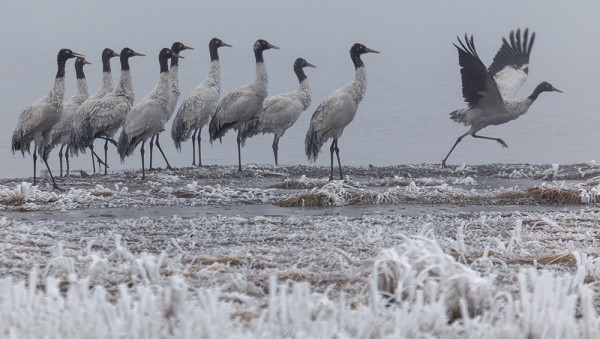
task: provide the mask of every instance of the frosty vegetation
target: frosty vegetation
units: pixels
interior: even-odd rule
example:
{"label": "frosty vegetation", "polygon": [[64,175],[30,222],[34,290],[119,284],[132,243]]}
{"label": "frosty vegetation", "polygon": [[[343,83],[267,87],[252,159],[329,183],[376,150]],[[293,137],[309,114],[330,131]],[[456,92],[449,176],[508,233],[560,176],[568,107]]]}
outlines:
{"label": "frosty vegetation", "polygon": [[[597,295],[600,267],[596,238],[600,237],[600,210],[595,207],[600,181],[594,173],[595,163],[570,166],[460,167],[439,170],[425,165],[389,168],[349,169],[348,181],[326,181],[327,169],[316,168],[310,175],[302,176],[303,167],[255,167],[241,177],[228,168],[200,177],[186,171],[151,172],[146,183],[137,183],[123,175],[109,176],[102,185],[74,177],[69,191],[54,192],[19,181],[5,181],[0,188],[0,208],[7,214],[0,219],[0,333],[13,338],[59,337],[64,338],[150,337],[171,338],[290,338],[435,338],[595,338],[600,336],[600,306]],[[208,205],[225,210],[243,205],[255,206],[254,216],[240,216],[233,213],[179,217],[176,212]],[[362,213],[345,214],[330,207],[298,213],[298,207],[277,207],[279,216],[260,216],[262,206],[376,206]],[[94,215],[107,208],[139,209],[141,214],[134,218],[105,217],[71,218],[65,211]],[[395,206],[422,205],[456,207],[432,213],[397,214],[384,212]],[[462,210],[464,204],[486,206],[514,206],[500,211]],[[172,215],[151,217],[149,211],[160,206],[172,207]]]}

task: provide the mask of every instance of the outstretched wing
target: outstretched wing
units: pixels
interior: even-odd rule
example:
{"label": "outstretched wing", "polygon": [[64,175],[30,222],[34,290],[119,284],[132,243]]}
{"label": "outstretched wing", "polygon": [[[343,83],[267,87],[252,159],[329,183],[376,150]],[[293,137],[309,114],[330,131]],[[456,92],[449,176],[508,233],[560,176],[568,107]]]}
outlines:
{"label": "outstretched wing", "polygon": [[469,39],[466,34],[464,44],[459,38],[460,47],[454,44],[458,51],[459,55],[459,65],[461,66],[462,86],[463,97],[471,109],[478,106],[483,107],[501,107],[504,103],[496,83],[477,54],[474,44],[473,37]]}
{"label": "outstretched wing", "polygon": [[503,38],[503,43],[489,68],[489,73],[495,78],[499,91],[504,99],[510,99],[514,98],[519,89],[526,80],[528,76],[529,59],[536,33],[532,33],[530,39],[528,29],[524,29],[523,38],[519,29],[515,32],[511,31],[509,38],[510,42]]}

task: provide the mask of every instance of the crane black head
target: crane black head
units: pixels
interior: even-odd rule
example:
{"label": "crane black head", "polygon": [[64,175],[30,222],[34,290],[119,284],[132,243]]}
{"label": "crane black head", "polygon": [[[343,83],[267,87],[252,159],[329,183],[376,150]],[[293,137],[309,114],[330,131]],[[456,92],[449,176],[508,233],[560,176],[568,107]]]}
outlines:
{"label": "crane black head", "polygon": [[[180,42],[174,42],[172,45],[171,49],[175,54],[179,54],[181,51],[189,49],[189,50],[193,50],[194,48],[187,46],[184,44]],[[172,58],[171,61],[171,67],[179,65],[178,64],[178,58]]]}
{"label": "crane black head", "polygon": [[265,40],[264,39],[260,39],[255,42],[254,46],[254,50],[256,61],[257,62],[264,62],[263,55],[262,56],[263,51],[270,49],[278,49],[280,48],[276,46],[269,43]]}
{"label": "crane black head", "polygon": [[77,57],[84,57],[84,55],[77,53],[76,53],[69,49],[60,49],[57,55],[57,61],[58,63],[62,63],[66,62],[69,59]]}
{"label": "crane black head", "polygon": [[297,58],[294,63],[293,66],[294,71],[297,76],[300,83],[303,81],[307,78],[303,70],[304,67],[310,67],[315,68],[317,67],[307,62],[305,59],[301,58]]}
{"label": "crane black head", "polygon": [[113,50],[109,48],[105,48],[102,53],[102,57],[101,55],[103,66],[103,72],[111,72],[110,61],[111,58],[120,56],[119,55],[119,54],[113,51]]}
{"label": "crane black head", "polygon": [[528,97],[532,100],[536,100],[539,94],[543,92],[558,92],[563,93],[562,91],[554,87],[549,83],[545,81],[536,86],[534,92]]}
{"label": "crane black head", "polygon": [[187,46],[184,44],[180,42],[174,42],[172,45],[171,50],[177,54],[179,54],[181,51],[189,49],[189,50],[193,50],[194,48]]}
{"label": "crane black head", "polygon": [[317,67],[309,63],[304,59],[302,58],[297,58],[294,63],[293,65],[294,69],[299,68],[310,67],[315,68]]}
{"label": "crane black head", "polygon": [[232,45],[225,43],[220,39],[216,38],[212,38],[209,43],[209,49],[211,60],[217,60],[219,59],[217,49],[220,47],[232,47]]}
{"label": "crane black head", "polygon": [[355,67],[356,68],[364,66],[364,65],[360,57],[362,54],[369,53],[381,53],[377,51],[369,48],[368,48],[364,45],[360,43],[356,43],[351,47],[350,51],[350,55]]}
{"label": "crane black head", "polygon": [[85,76],[83,70],[83,66],[87,64],[92,64],[83,57],[77,57],[77,59],[75,61],[75,65],[76,75],[77,79],[81,79],[85,78]]}
{"label": "crane black head", "polygon": [[169,59],[174,60],[178,59],[179,58],[183,58],[183,57],[176,53],[171,49],[167,48],[163,48],[159,53],[160,72],[168,72],[168,63],[167,63]]}
{"label": "crane black head", "polygon": [[60,49],[57,55],[57,59],[58,69],[57,73],[56,78],[60,78],[64,77],[65,73],[65,65],[67,60],[71,58],[80,57],[84,57],[82,54],[76,53],[69,49]]}
{"label": "crane black head", "polygon": [[145,55],[134,51],[131,49],[127,47],[126,47],[121,50],[120,56],[121,68],[123,70],[129,70],[129,68],[128,59],[135,56],[145,56]]}
{"label": "crane black head", "polygon": [[110,48],[105,48],[102,53],[102,61],[109,60],[113,57],[117,57],[120,55]]}

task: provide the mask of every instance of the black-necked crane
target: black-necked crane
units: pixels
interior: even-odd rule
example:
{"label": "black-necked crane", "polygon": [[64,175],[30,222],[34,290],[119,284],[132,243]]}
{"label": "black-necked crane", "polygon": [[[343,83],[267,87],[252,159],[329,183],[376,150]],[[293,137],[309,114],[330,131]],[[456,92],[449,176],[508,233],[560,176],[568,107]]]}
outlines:
{"label": "black-necked crane", "polygon": [[53,128],[51,136],[50,150],[59,145],[61,146],[59,151],[60,169],[60,176],[63,177],[63,150],[66,144],[67,148],[65,153],[66,167],[66,174],[69,175],[69,150],[68,145],[73,127],[73,122],[74,114],[77,109],[89,96],[88,88],[83,67],[87,64],[91,64],[83,57],[79,57],[75,60],[75,64],[77,87],[77,93],[72,97],[63,105],[63,109],[60,120]]}
{"label": "black-necked crane", "polygon": [[509,147],[502,139],[482,136],[475,134],[480,130],[490,125],[500,125],[516,119],[527,112],[540,93],[552,91],[562,92],[547,82],[540,83],[528,97],[515,99],[516,93],[528,77],[530,55],[535,36],[534,32],[529,39],[528,29],[524,29],[523,38],[519,29],[515,32],[511,31],[509,38],[510,42],[503,38],[503,43],[488,70],[479,57],[475,48],[473,36],[469,39],[465,33],[464,43],[458,38],[460,46],[454,44],[458,51],[462,82],[462,94],[469,108],[456,110],[450,113],[450,118],[454,121],[471,127],[467,132],[458,138],[449,152],[442,161],[442,166],[446,168],[446,161],[459,142],[466,136],[470,135],[475,138],[494,140],[504,147]]}
{"label": "black-necked crane", "polygon": [[34,144],[33,161],[34,176],[33,185],[36,185],[36,169],[37,153],[41,156],[45,164],[52,181],[54,189],[60,189],[55,181],[47,161],[52,128],[60,119],[62,113],[65,88],[64,81],[66,61],[71,58],[80,57],[84,57],[83,55],[76,53],[69,49],[61,49],[57,55],[57,64],[58,68],[53,87],[49,94],[39,99],[26,108],[20,115],[18,121],[17,126],[13,133],[11,145],[12,153],[20,150],[24,157],[25,152],[30,152],[30,145],[33,140]]}
{"label": "black-necked crane", "polygon": [[293,125],[297,120],[302,112],[310,106],[312,93],[308,79],[303,70],[306,67],[316,67],[302,58],[297,58],[293,65],[293,69],[299,81],[299,89],[279,94],[266,98],[263,104],[263,108],[258,116],[247,123],[241,135],[242,141],[242,147],[245,143],[246,139],[251,137],[260,133],[265,134],[270,133],[274,134],[274,138],[272,146],[275,160],[275,165],[278,165],[278,147],[279,139],[284,135],[285,131]]}
{"label": "black-necked crane", "polygon": [[[105,48],[102,52],[101,57],[103,69],[102,78],[102,85],[94,94],[90,96],[78,107],[74,113],[71,121],[72,123],[72,128],[68,148],[71,154],[78,155],[79,151],[78,147],[73,147],[74,143],[75,132],[80,126],[88,111],[93,107],[96,102],[107,94],[113,91],[114,88],[110,62],[113,57],[119,57],[120,55],[109,48]],[[96,171],[95,166],[95,159],[98,159],[98,163],[103,163],[98,155],[94,152],[92,147],[91,151],[93,170],[94,175]]]}
{"label": "black-necked crane", "polygon": [[163,48],[159,54],[160,75],[158,84],[152,92],[153,94],[147,96],[132,107],[131,111],[128,113],[119,138],[117,147],[122,163],[125,157],[131,155],[139,143],[142,144],[140,150],[142,161],[142,179],[145,179],[144,146],[146,141],[164,129],[164,116],[168,113],[170,96],[170,80],[168,60],[174,58],[179,58],[180,56],[168,48]]}
{"label": "black-necked crane", "polygon": [[193,160],[192,165],[196,166],[196,136],[197,134],[198,157],[198,166],[202,166],[201,155],[201,130],[209,121],[216,111],[217,106],[220,98],[221,84],[221,79],[220,64],[218,52],[218,48],[226,46],[233,47],[217,38],[213,38],[209,43],[209,52],[211,61],[209,71],[207,76],[201,84],[193,90],[191,94],[182,103],[172,124],[171,135],[177,150],[181,152],[181,143],[188,140],[191,134],[193,153]]}
{"label": "black-necked crane", "polygon": [[279,49],[279,47],[273,45],[262,39],[258,39],[253,46],[256,64],[255,78],[249,83],[238,88],[224,97],[218,106],[216,111],[209,124],[210,139],[211,143],[225,135],[228,130],[233,129],[238,132],[237,138],[238,160],[238,171],[242,172],[241,163],[241,132],[247,122],[260,113],[264,101],[268,94],[268,80],[267,71],[263,56],[264,51],[270,49]]}
{"label": "black-necked crane", "polygon": [[[178,78],[178,62],[179,58],[171,58],[171,65],[169,69],[169,82],[170,84],[169,101],[168,109],[163,119],[165,124],[170,120],[173,114],[179,98],[180,92]],[[153,170],[152,164],[153,156],[153,148],[154,140],[166,163],[166,168],[171,169],[171,167],[159,143],[159,132],[150,139],[149,145],[150,149],[149,159],[149,170]],[[193,50],[194,48],[187,46],[180,42],[176,42],[172,44],[171,50],[175,53],[179,55],[181,51],[188,49]]]}
{"label": "black-necked crane", "polygon": [[93,152],[93,143],[96,138],[102,138],[106,139],[105,148],[105,176],[107,173],[107,157],[108,141],[111,140],[116,144],[112,138],[116,132],[122,125],[128,112],[130,111],[135,98],[132,86],[132,80],[129,63],[129,58],[136,56],[145,56],[126,47],[120,52],[121,74],[119,84],[114,90],[95,102],[85,115],[79,127],[75,129],[73,139],[72,147],[75,147],[78,151],[82,151],[89,147]]}
{"label": "black-necked crane", "polygon": [[364,45],[356,42],[350,49],[350,56],[355,68],[355,77],[353,81],[345,86],[335,91],[325,98],[317,108],[311,118],[310,125],[305,138],[305,151],[309,161],[316,161],[322,145],[330,138],[334,138],[330,147],[331,163],[330,180],[333,180],[333,155],[335,151],[339,168],[340,180],[343,180],[343,174],[339,154],[338,140],[341,136],[345,127],[354,119],[359,104],[364,97],[367,85],[367,73],[360,55],[367,53],[379,53],[378,51],[368,48]]}

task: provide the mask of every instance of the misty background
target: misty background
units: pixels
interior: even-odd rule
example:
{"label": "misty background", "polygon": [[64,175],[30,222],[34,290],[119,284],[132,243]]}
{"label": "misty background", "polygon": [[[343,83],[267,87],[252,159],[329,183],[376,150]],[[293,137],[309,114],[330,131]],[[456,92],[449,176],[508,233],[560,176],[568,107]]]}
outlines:
{"label": "misty background", "polygon": [[[368,74],[367,92],[354,120],[345,130],[339,142],[342,165],[383,165],[429,163],[440,163],[456,139],[469,129],[450,120],[449,112],[465,106],[462,96],[457,52],[451,43],[465,33],[474,34],[478,53],[486,65],[490,64],[504,37],[517,28],[528,28],[536,33],[528,79],[517,96],[528,96],[540,81],[548,81],[565,93],[543,93],[525,116],[504,125],[485,128],[480,135],[502,138],[510,147],[506,150],[494,141],[465,138],[449,158],[448,164],[525,163],[568,163],[598,160],[599,89],[598,2],[528,1],[487,2],[466,0],[448,2],[432,1],[293,1],[260,0],[254,1],[58,1],[4,0],[0,15],[0,103],[0,177],[30,177],[32,173],[32,156],[11,155],[10,140],[20,114],[30,103],[47,94],[52,86],[56,72],[56,54],[60,48],[68,48],[85,55],[92,64],[85,67],[90,96],[100,87],[102,69],[100,55],[105,46],[118,51],[127,46],[148,56],[130,59],[136,102],[147,94],[158,82],[158,51],[178,40],[196,49],[183,52],[179,67],[180,104],[206,76],[209,66],[208,41],[215,36],[235,47],[219,49],[222,75],[222,97],[235,88],[250,81],[254,75],[253,43],[260,37],[281,48],[264,53],[269,76],[269,94],[297,89],[298,83],[291,66],[297,57],[302,57],[319,68],[306,70],[313,91],[312,104],[279,141],[279,164],[308,164],[304,151],[304,138],[312,114],[320,102],[331,92],[353,80],[354,70],[348,53],[352,43],[359,42],[382,53],[363,55]],[[230,131],[220,144],[209,145],[208,132],[206,127],[202,131],[203,165],[237,165],[235,132]],[[273,164],[272,134],[251,138],[242,150],[242,163]],[[176,153],[170,134],[172,118],[161,135],[161,143],[173,167],[191,166],[191,142],[183,143],[182,153]],[[121,165],[113,146],[109,150],[109,171],[141,168],[139,149]],[[76,90],[74,66],[71,59],[67,64],[65,102]],[[72,162],[71,169],[91,172],[89,152]],[[329,146],[328,142],[315,165],[329,165]],[[58,175],[58,148],[51,152],[49,162],[54,173]],[[113,80],[118,83],[121,66],[116,58],[112,60]],[[155,166],[164,167],[164,162],[155,148]],[[103,142],[96,141],[96,149],[102,148]]]}

